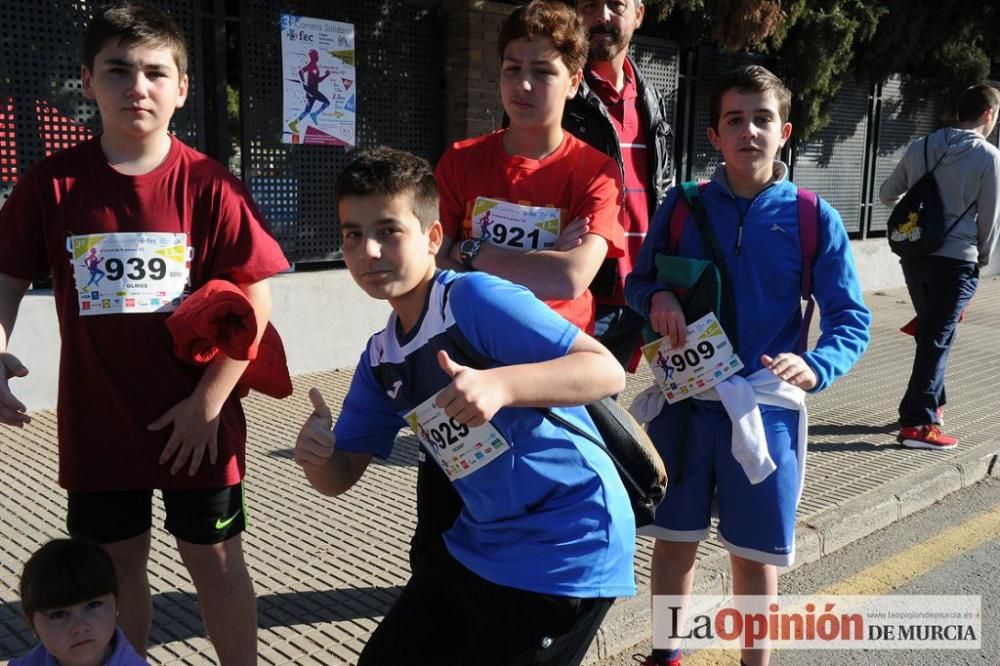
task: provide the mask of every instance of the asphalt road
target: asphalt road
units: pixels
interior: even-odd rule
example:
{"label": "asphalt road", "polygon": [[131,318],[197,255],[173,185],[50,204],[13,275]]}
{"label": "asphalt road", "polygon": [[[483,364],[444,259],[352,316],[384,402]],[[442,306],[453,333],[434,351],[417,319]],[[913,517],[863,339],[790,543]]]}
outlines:
{"label": "asphalt road", "polygon": [[[822,591],[833,594],[954,595],[980,595],[982,599],[982,648],[978,650],[933,651],[929,650],[830,651],[824,650],[779,650],[772,655],[771,664],[775,666],[888,666],[959,665],[994,666],[1000,664],[1000,499],[1000,479],[993,477],[956,493],[930,507],[817,561],[785,574],[779,578],[779,595],[809,595]],[[684,666],[739,665],[736,651],[706,651],[684,655]],[[636,666],[632,656],[648,649],[648,645],[639,645],[633,650],[602,662],[600,666]]]}

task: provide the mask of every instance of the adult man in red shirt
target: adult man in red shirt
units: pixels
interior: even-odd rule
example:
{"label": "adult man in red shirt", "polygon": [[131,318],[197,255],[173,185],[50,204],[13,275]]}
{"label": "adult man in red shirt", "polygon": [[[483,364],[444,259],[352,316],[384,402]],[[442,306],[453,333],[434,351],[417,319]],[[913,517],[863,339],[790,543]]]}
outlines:
{"label": "adult man in red shirt", "polygon": [[625,367],[634,367],[637,360],[636,351],[643,320],[624,303],[624,283],[645,236],[650,218],[672,182],[670,153],[672,132],[667,120],[666,104],[659,92],[648,86],[627,53],[634,32],[643,22],[645,7],[642,0],[577,0],[576,10],[583,20],[590,40],[588,63],[576,96],[566,103],[562,124],[565,129],[615,159],[622,170],[625,194],[621,220],[626,238],[626,253],[622,258],[606,260],[591,286],[597,305],[595,334]]}

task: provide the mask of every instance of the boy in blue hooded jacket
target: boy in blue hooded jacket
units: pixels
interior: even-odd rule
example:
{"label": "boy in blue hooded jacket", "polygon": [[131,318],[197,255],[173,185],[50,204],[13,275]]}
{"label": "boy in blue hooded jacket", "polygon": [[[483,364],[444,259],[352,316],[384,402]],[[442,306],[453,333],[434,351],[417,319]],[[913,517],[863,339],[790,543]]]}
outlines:
{"label": "boy in blue hooded jacket", "polygon": [[[820,200],[815,264],[804,267],[799,237],[797,187],[787,180],[787,167],[775,157],[792,132],[788,118],[791,93],[775,75],[759,65],[731,71],[719,80],[712,97],[708,137],[725,159],[699,195],[721,256],[714,257],[693,218],[686,221],[676,242],[670,244],[670,220],[681,191],[675,187],[657,212],[625,289],[629,306],[648,318],[651,328],[675,346],[685,344],[687,321],[676,295],[657,280],[656,256],[676,247],[675,256],[713,260],[722,275],[724,296],[719,320],[743,362],[743,370],[715,388],[649,414],[648,430],[673,478],[648,534],[655,537],[651,586],[653,595],[691,594],[698,543],[708,537],[713,497],[718,501],[720,539],[731,554],[734,592],[739,595],[777,595],[777,566],[789,566],[794,558],[795,511],[802,489],[807,429],[804,393],[820,391],[849,370],[869,344],[870,313],[863,302],[847,235],[838,212]],[[797,354],[802,317],[800,283],[802,270],[812,270],[815,297],[821,310],[820,335],[813,349]],[[651,666],[681,663],[676,642],[654,651],[645,663]],[[742,650],[743,664],[768,664],[768,650]]]}

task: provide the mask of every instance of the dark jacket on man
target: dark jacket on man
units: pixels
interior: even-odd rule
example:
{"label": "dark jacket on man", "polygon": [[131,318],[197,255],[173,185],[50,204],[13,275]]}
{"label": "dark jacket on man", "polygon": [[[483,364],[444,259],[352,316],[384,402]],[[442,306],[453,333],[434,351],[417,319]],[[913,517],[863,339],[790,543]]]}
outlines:
{"label": "dark jacket on man", "polygon": [[[660,93],[647,84],[634,61],[632,67],[636,80],[638,108],[646,131],[649,161],[649,173],[651,177],[649,212],[650,218],[664,198],[673,178],[671,159],[671,143],[673,132],[667,120],[668,114],[667,103]],[[587,83],[588,66],[575,97],[567,101],[563,116],[562,127],[583,141],[614,158],[622,169],[623,160],[617,134],[603,102]]]}
{"label": "dark jacket on man", "polygon": [[[651,181],[647,187],[649,220],[663,200],[673,180],[673,171],[671,161],[671,143],[673,132],[667,120],[668,114],[667,103],[657,90],[647,84],[635,63],[630,62],[635,76],[637,106],[646,136],[649,175]],[[623,158],[618,135],[603,102],[586,81],[591,69],[587,67],[576,95],[566,103],[562,121],[562,127],[586,143],[612,157],[619,165],[624,180]],[[591,286],[591,290],[598,299],[611,297],[619,281],[617,261],[609,258],[602,265]]]}

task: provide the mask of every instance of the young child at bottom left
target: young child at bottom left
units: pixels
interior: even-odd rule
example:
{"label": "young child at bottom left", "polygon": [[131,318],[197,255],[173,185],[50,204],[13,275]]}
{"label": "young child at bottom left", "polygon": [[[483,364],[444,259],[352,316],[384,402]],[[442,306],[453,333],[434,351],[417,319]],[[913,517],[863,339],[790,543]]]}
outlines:
{"label": "young child at bottom left", "polygon": [[111,559],[99,545],[77,539],[55,539],[45,544],[32,555],[24,566],[20,580],[20,593],[23,613],[29,626],[41,643],[22,657],[11,661],[11,666],[145,666],[149,663],[137,653],[116,623],[118,608],[118,579]]}

